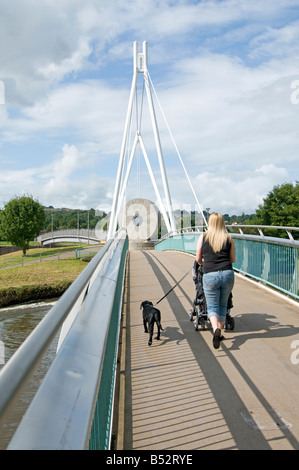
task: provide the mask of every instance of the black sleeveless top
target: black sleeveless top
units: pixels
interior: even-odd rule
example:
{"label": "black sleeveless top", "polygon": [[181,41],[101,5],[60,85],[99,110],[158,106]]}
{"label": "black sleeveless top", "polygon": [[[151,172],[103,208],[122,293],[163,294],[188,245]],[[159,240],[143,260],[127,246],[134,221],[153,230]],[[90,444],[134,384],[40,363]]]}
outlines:
{"label": "black sleeveless top", "polygon": [[228,270],[232,270],[232,264],[230,261],[230,255],[231,243],[229,238],[223,248],[217,253],[215,253],[211,246],[204,236],[202,250],[204,262],[203,267],[203,272],[206,273],[218,271]]}

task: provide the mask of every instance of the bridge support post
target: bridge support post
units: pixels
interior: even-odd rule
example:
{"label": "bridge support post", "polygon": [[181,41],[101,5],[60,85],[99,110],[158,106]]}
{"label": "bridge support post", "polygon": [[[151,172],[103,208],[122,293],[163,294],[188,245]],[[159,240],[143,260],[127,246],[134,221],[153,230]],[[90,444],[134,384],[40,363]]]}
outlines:
{"label": "bridge support post", "polygon": [[[111,214],[107,238],[108,240],[113,237],[116,231],[118,219],[118,215],[122,206],[126,187],[128,179],[128,171],[124,182],[123,179],[124,174],[125,154],[129,133],[138,76],[142,72],[144,81],[154,135],[159,162],[166,202],[166,209],[161,198],[157,193],[157,186],[150,173],[152,181],[160,207],[159,208],[164,218],[169,232],[175,232],[176,230],[169,188],[165,168],[158,128],[150,87],[150,83],[147,64],[147,42],[143,41],[143,49],[142,53],[138,53],[138,44],[135,40],[133,47],[134,65],[133,76],[130,95],[121,149],[117,174],[113,198]],[[138,128],[134,143],[134,147],[130,159],[130,168],[135,154],[137,142],[142,146],[142,139]],[[147,156],[144,154],[146,161],[148,169],[149,168]]]}

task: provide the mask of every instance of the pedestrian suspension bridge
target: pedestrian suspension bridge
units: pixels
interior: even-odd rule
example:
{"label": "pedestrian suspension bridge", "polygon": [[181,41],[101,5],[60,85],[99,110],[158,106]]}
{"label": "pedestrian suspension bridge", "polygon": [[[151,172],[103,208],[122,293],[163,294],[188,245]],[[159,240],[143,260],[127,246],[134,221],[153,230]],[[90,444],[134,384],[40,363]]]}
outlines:
{"label": "pedestrian suspension bridge", "polygon": [[[299,382],[299,289],[298,284],[299,244],[294,238],[298,227],[278,227],[286,234],[284,238],[265,236],[265,227],[253,227],[258,231],[249,235],[244,227],[228,227],[236,244],[235,282],[232,315],[235,320],[235,329],[227,331],[219,349],[213,349],[210,325],[196,331],[189,315],[195,294],[192,269],[198,236],[207,229],[207,222],[197,200],[200,223],[196,226],[177,229],[173,211],[151,92],[152,85],[147,68],[147,44],[143,44],[143,53],[138,53],[138,44],[134,43],[134,73],[106,243],[3,368],[0,374],[0,417],[2,425],[16,405],[18,397],[52,342],[57,341],[57,354],[9,444],[8,449],[99,450],[130,450],[279,449],[299,449],[299,413],[297,405]],[[164,196],[160,193],[143,140],[141,130],[137,128],[129,158],[126,158],[137,77],[142,76],[146,91],[160,167]],[[126,190],[137,146],[142,151],[158,203],[139,198],[126,202]],[[169,293],[160,303],[163,331],[160,338],[149,347],[143,327],[140,305],[145,299],[155,303]],[[166,229],[165,236],[157,238],[162,223]]]}

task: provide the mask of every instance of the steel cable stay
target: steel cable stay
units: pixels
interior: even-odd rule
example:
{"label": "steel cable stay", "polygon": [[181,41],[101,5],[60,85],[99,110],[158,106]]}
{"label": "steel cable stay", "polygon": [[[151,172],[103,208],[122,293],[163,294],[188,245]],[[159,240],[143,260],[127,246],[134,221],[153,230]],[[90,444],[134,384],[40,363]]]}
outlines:
{"label": "steel cable stay", "polygon": [[[131,141],[132,134],[133,122],[134,106],[132,106],[128,118],[128,127],[126,133],[124,153],[124,164],[122,168],[121,178],[119,179],[123,182],[122,183],[120,190],[121,192],[123,189],[123,185],[124,175],[128,168],[132,146],[132,139]],[[135,99],[136,121],[136,126],[138,129],[138,110],[137,87],[137,82],[136,80],[135,89],[135,94],[134,92]],[[126,199],[126,196],[124,196],[124,199]],[[118,212],[119,213],[120,212],[120,208]]]}
{"label": "steel cable stay", "polygon": [[208,224],[203,212],[202,208],[199,202],[194,189],[186,168],[183,161],[180,153],[177,146],[170,128],[158,97],[154,86],[149,73],[147,70],[147,72],[150,84],[152,88],[158,104],[162,115],[166,125],[172,141],[180,161],[186,176],[192,192],[199,209],[203,219],[204,223],[208,226]]}
{"label": "steel cable stay", "polygon": [[[133,133],[139,135],[141,131],[142,117],[143,112],[144,94],[145,89],[144,86],[144,80],[143,83],[142,91],[138,90],[138,81],[136,81],[135,90],[135,96],[134,105],[132,108],[129,119],[125,153],[126,169],[127,170],[129,163],[130,157],[134,143],[134,139],[132,139]],[[140,171],[141,149],[139,144],[137,155],[137,197],[141,196],[140,195]],[[136,127],[135,131],[132,131],[133,127],[134,115],[135,114],[136,123]],[[121,178],[123,182],[125,171],[123,167]],[[138,93],[141,94],[141,99],[139,105],[138,98]],[[120,191],[121,193],[123,190],[123,184]],[[124,201],[126,198],[124,195]]]}

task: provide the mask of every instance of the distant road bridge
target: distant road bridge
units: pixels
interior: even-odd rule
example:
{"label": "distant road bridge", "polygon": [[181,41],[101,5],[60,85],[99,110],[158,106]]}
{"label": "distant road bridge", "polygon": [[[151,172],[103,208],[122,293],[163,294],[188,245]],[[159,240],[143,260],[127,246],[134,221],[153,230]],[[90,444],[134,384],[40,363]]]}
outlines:
{"label": "distant road bridge", "polygon": [[97,244],[104,240],[107,238],[107,234],[105,231],[85,229],[70,229],[68,230],[60,230],[48,232],[40,235],[37,239],[43,246],[49,245],[54,243],[67,242],[75,242],[82,243]]}

